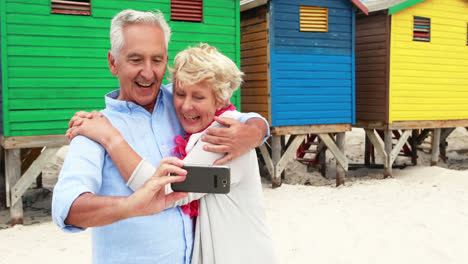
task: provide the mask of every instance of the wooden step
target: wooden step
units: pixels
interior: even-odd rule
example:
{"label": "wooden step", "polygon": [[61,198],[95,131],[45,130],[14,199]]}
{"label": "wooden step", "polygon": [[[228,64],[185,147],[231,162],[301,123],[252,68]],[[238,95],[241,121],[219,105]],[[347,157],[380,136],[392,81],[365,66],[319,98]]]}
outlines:
{"label": "wooden step", "polygon": [[296,158],[296,160],[300,162],[307,163],[315,162],[315,159],[307,158]]}

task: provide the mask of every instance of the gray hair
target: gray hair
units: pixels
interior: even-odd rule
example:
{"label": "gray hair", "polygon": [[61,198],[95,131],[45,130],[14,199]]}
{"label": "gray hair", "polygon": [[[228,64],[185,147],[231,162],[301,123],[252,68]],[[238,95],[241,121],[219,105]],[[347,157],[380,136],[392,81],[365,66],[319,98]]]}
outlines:
{"label": "gray hair", "polygon": [[171,34],[171,30],[168,24],[163,15],[159,10],[143,12],[130,9],[127,9],[120,12],[112,19],[111,23],[110,34],[111,50],[111,54],[117,62],[121,48],[124,46],[123,27],[133,24],[147,24],[160,26],[164,33],[166,52],[168,49],[168,44],[170,40]]}

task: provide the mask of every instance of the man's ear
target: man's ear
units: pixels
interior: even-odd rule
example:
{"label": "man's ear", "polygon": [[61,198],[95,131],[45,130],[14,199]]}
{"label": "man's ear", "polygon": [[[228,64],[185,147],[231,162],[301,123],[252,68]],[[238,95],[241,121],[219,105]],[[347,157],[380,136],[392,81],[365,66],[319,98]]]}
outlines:
{"label": "man's ear", "polygon": [[118,74],[118,72],[116,62],[113,56],[112,55],[110,49],[108,52],[108,63],[110,71],[112,75],[117,76]]}

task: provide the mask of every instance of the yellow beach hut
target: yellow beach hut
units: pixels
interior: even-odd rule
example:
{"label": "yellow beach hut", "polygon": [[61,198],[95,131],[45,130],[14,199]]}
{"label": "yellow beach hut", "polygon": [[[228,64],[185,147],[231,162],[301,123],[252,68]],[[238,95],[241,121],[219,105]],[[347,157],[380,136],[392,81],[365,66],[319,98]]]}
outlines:
{"label": "yellow beach hut", "polygon": [[[417,145],[433,130],[432,153],[432,165],[438,164],[439,146],[455,127],[468,127],[468,0],[377,0],[364,3],[369,10],[369,15],[358,15],[356,22],[356,126],[366,129],[367,139],[384,158],[385,176],[391,175],[392,164],[403,147],[412,156],[415,164]],[[379,137],[378,130],[384,139],[383,145]],[[366,164],[369,156],[366,150]]]}

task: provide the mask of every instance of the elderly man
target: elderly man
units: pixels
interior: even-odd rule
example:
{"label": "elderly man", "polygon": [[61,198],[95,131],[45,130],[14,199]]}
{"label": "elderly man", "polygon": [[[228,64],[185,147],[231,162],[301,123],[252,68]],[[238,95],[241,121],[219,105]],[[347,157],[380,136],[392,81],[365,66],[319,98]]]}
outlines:
{"label": "elderly man", "polygon": [[[93,254],[93,263],[189,263],[193,244],[193,228],[191,218],[178,207],[159,211],[166,205],[181,197],[182,193],[166,197],[159,190],[161,184],[170,181],[163,176],[180,168],[168,167],[159,168],[155,175],[140,189],[134,193],[126,186],[126,182],[120,175],[114,163],[101,145],[83,136],[78,136],[72,141],[57,184],[54,190],[52,215],[55,223],[66,232],[77,232],[92,226]],[[177,118],[173,103],[172,86],[162,85],[168,59],[167,49],[170,36],[170,29],[161,13],[124,10],[114,17],[111,24],[111,49],[108,54],[109,67],[112,74],[119,77],[120,89],[109,93],[105,96],[106,108],[102,112],[138,154],[146,159],[156,167],[163,158],[172,156],[173,136],[183,134],[183,130]],[[227,161],[238,156],[260,144],[268,132],[268,124],[256,114],[244,114],[240,120],[223,120],[230,127],[225,130],[214,130],[205,140],[219,145],[207,147],[209,151],[228,153],[219,163]]]}

